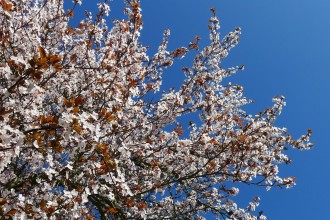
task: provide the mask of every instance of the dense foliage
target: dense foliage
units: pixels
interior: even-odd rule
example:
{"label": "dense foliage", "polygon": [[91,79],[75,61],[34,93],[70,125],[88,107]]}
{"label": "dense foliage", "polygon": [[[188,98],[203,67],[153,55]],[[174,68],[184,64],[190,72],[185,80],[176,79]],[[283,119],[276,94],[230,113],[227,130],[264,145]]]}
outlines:
{"label": "dense foliage", "polygon": [[[63,0],[1,0],[0,15],[0,212],[1,218],[27,219],[203,219],[204,213],[223,219],[265,219],[265,216],[252,214],[260,200],[256,196],[246,208],[239,208],[233,200],[239,191],[235,184],[242,183],[268,187],[278,186],[291,187],[296,178],[278,176],[278,164],[291,162],[284,152],[288,147],[308,149],[312,146],[309,142],[310,132],[295,141],[286,130],[275,126],[274,121],[280,113],[284,104],[283,97],[275,97],[273,106],[255,116],[246,113],[241,108],[250,102],[243,95],[242,86],[222,83],[223,79],[244,67],[225,69],[220,64],[239,40],[240,28],[236,29],[221,39],[218,31],[219,23],[214,10],[210,22],[210,44],[203,49],[199,49],[199,36],[187,46],[171,51],[167,50],[169,30],[165,30],[163,41],[159,46],[157,53],[150,58],[147,54],[147,48],[138,42],[142,25],[139,0],[125,0],[127,20],[106,21],[110,8],[107,1],[98,4],[98,14],[86,12],[86,17],[76,26],[70,26],[79,0],[75,0],[73,8],[64,10]],[[164,70],[191,50],[197,51],[191,66],[182,68],[186,78],[179,88],[161,92],[162,76]],[[180,116],[191,114],[190,124],[180,124]]]}

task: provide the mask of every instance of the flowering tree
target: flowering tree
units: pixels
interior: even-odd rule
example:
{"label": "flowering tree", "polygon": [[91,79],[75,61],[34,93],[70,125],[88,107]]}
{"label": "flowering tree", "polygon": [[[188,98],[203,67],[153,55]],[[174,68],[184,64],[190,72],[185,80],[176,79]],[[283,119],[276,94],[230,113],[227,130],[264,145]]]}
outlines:
{"label": "flowering tree", "polygon": [[[253,211],[259,203],[259,197],[254,198],[247,208],[239,208],[233,200],[239,190],[235,187],[236,183],[270,187],[276,186],[292,187],[296,178],[278,176],[278,164],[291,162],[284,152],[288,147],[307,149],[313,146],[309,143],[310,131],[298,140],[293,140],[284,128],[275,127],[274,121],[280,113],[284,104],[283,97],[274,98],[274,106],[253,117],[245,113],[241,107],[251,102],[243,96],[243,89],[240,85],[223,84],[221,80],[244,67],[225,69],[220,65],[222,60],[239,41],[239,27],[220,40],[219,22],[212,8],[213,15],[210,19],[210,45],[200,50],[198,46],[198,37],[186,47],[179,48],[174,51],[167,51],[169,31],[165,30],[163,40],[154,56],[148,57],[146,48],[138,41],[142,25],[139,0],[125,0],[127,20],[114,20],[110,28],[105,20],[110,10],[107,1],[98,4],[98,12],[94,17],[88,11],[77,27],[70,26],[76,5],[82,2],[75,0],[73,8],[65,11],[62,0],[1,0],[0,17],[0,212],[1,218],[26,219],[96,219],[203,219],[204,212],[220,219],[264,219],[263,215],[256,216]],[[186,77],[180,88],[160,93],[163,70],[172,65],[173,61],[196,49],[196,55],[191,66],[182,68]],[[180,123],[180,116],[194,114],[189,124]]]}

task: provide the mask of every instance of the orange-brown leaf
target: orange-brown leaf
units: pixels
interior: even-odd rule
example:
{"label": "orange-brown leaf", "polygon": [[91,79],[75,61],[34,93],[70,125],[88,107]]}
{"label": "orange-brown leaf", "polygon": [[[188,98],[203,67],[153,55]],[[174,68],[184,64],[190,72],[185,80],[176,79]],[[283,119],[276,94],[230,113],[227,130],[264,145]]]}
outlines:
{"label": "orange-brown leaf", "polygon": [[72,107],[73,103],[67,99],[65,98],[63,98],[64,104],[67,105],[65,106],[69,108]]}
{"label": "orange-brown leaf", "polygon": [[93,42],[92,40],[88,40],[87,42],[87,46],[89,49],[92,48]]}
{"label": "orange-brown leaf", "polygon": [[0,201],[0,206],[1,206],[7,203],[9,201],[5,198],[1,198]]}
{"label": "orange-brown leaf", "polygon": [[142,204],[138,204],[138,208],[141,209],[146,209],[147,208],[147,204],[145,203],[140,203]]}
{"label": "orange-brown leaf", "polygon": [[118,213],[118,210],[114,208],[109,208],[109,212],[112,214],[114,214]]}
{"label": "orange-brown leaf", "polygon": [[46,58],[47,56],[45,51],[43,47],[39,46],[38,48],[39,52],[41,58]]}
{"label": "orange-brown leaf", "polygon": [[39,81],[40,80],[42,76],[42,72],[40,71],[34,71],[32,74],[34,78],[35,81]]}
{"label": "orange-brown leaf", "polygon": [[70,18],[72,18],[74,14],[74,10],[73,9],[69,9],[68,12],[69,19]]}
{"label": "orange-brown leaf", "polygon": [[244,135],[240,135],[239,138],[240,143],[241,142],[244,142],[246,140],[247,136],[243,134]]}
{"label": "orange-brown leaf", "polygon": [[1,4],[2,6],[6,11],[10,11],[12,8],[13,4],[9,3],[8,2],[7,4],[5,0],[1,0]]}
{"label": "orange-brown leaf", "polygon": [[106,152],[108,150],[109,146],[105,144],[98,144],[96,148],[99,150],[103,151],[101,152]]}
{"label": "orange-brown leaf", "polygon": [[83,202],[82,201],[82,198],[81,197],[77,197],[76,199],[75,197],[75,201],[79,203]]}
{"label": "orange-brown leaf", "polygon": [[208,142],[214,144],[218,144],[218,142],[213,138]]}
{"label": "orange-brown leaf", "polygon": [[62,60],[61,57],[60,57],[56,55],[50,55],[49,60],[50,63],[53,64],[60,62]]}
{"label": "orange-brown leaf", "polygon": [[77,56],[74,54],[70,56],[70,62],[71,62],[75,63],[77,59]]}
{"label": "orange-brown leaf", "polygon": [[159,165],[159,162],[153,161],[149,164],[153,167],[155,167]]}
{"label": "orange-brown leaf", "polygon": [[77,115],[79,111],[79,107],[74,107],[72,111],[73,113],[73,114]]}
{"label": "orange-brown leaf", "polygon": [[79,96],[74,100],[76,101],[74,101],[76,106],[81,105],[84,101],[84,99],[80,96]]}
{"label": "orange-brown leaf", "polygon": [[137,190],[141,190],[142,188],[142,186],[138,184],[138,185],[135,186],[136,191]]}
{"label": "orange-brown leaf", "polygon": [[55,212],[56,208],[53,206],[52,206],[48,208],[47,211],[48,213],[52,213]]}
{"label": "orange-brown leaf", "polygon": [[139,3],[137,3],[131,2],[130,4],[133,9],[136,9],[140,6]]}
{"label": "orange-brown leaf", "polygon": [[100,117],[103,117],[106,113],[106,109],[104,108],[102,108],[99,114]]}
{"label": "orange-brown leaf", "polygon": [[106,114],[106,118],[108,121],[112,121],[116,119],[115,118],[112,114],[111,116],[111,113],[107,112]]}
{"label": "orange-brown leaf", "polygon": [[183,133],[182,126],[180,125],[179,124],[177,130],[176,128],[172,129],[179,135],[182,135]]}
{"label": "orange-brown leaf", "polygon": [[14,215],[18,212],[17,211],[16,209],[12,209],[5,214],[10,215]]}
{"label": "orange-brown leaf", "polygon": [[45,210],[46,209],[47,201],[43,199],[42,199],[40,203],[40,206],[41,210]]}
{"label": "orange-brown leaf", "polygon": [[78,134],[82,134],[80,133],[84,130],[83,129],[81,126],[77,125],[76,126],[75,124],[74,129]]}
{"label": "orange-brown leaf", "polygon": [[58,63],[57,62],[54,66],[56,71],[58,71],[58,72],[62,70],[63,66]]}
{"label": "orange-brown leaf", "polygon": [[128,200],[126,203],[126,204],[128,208],[132,207],[134,203],[133,200]]}

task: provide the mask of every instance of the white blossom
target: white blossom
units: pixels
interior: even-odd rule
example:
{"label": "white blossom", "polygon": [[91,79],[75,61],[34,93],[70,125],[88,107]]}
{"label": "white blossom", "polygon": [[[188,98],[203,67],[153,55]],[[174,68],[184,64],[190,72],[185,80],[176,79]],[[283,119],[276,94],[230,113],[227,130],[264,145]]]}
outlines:
{"label": "white blossom", "polygon": [[[198,46],[199,37],[187,47],[180,47],[172,51],[168,50],[170,30],[164,30],[163,39],[154,55],[149,57],[147,47],[142,45],[140,37],[142,28],[140,0],[125,1],[126,19],[109,21],[106,17],[110,12],[109,0],[99,3],[97,12],[86,11],[86,16],[76,25],[72,24],[72,11],[65,9],[63,0],[13,0],[2,1],[0,9],[1,30],[0,81],[0,218],[27,219],[85,219],[105,217],[111,219],[204,219],[204,213],[213,213],[215,219],[267,219],[262,215],[257,217],[253,211],[258,209],[259,198],[254,198],[245,209],[238,206],[234,201],[239,192],[239,184],[264,186],[268,191],[272,187],[293,187],[296,178],[279,176],[279,164],[292,162],[285,152],[288,147],[307,149],[313,146],[310,142],[311,130],[297,140],[293,139],[286,129],[275,126],[275,121],[285,106],[284,97],[275,97],[273,106],[254,116],[245,112],[242,107],[252,102],[244,96],[242,87],[233,83],[226,83],[225,78],[242,70],[244,65],[226,69],[220,65],[239,41],[240,27],[221,38],[219,31],[220,25],[214,9],[210,22],[210,44],[203,49]],[[186,78],[178,88],[167,89],[163,85],[165,71],[172,71],[169,67],[196,48],[196,55],[191,66],[182,68]],[[83,1],[73,0],[74,5],[80,4],[84,7]]]}

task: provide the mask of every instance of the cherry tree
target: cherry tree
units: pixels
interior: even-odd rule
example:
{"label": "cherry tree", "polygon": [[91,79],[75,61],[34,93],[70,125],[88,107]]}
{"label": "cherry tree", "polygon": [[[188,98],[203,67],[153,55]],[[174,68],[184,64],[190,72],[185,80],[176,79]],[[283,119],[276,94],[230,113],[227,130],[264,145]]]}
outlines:
{"label": "cherry tree", "polygon": [[[273,106],[252,117],[241,108],[250,102],[243,94],[243,88],[239,85],[224,83],[223,79],[240,70],[243,66],[226,69],[220,63],[238,42],[240,31],[239,27],[221,38],[219,34],[219,21],[212,8],[213,14],[209,21],[210,45],[199,49],[199,36],[185,47],[170,51],[167,47],[170,31],[166,29],[156,54],[149,56],[147,49],[139,41],[142,26],[140,0],[125,0],[127,19],[108,21],[110,7],[107,0],[98,3],[98,13],[85,12],[85,18],[76,26],[71,26],[75,10],[81,4],[81,0],[75,0],[71,9],[64,8],[64,0],[1,0],[0,17],[0,215],[3,219],[204,219],[206,213],[218,219],[266,219],[264,215],[253,212],[259,204],[259,197],[252,198],[248,207],[238,207],[234,200],[239,191],[237,183],[267,187],[292,187],[295,183],[295,177],[279,177],[278,165],[291,162],[285,152],[288,148],[309,149],[312,145],[309,141],[311,130],[298,139],[293,139],[286,129],[275,126],[274,122],[285,104],[283,97],[275,97]],[[178,89],[162,89],[163,72],[188,52],[196,54],[191,66],[181,68],[186,78]],[[185,124],[181,117],[191,115],[191,122]]]}

